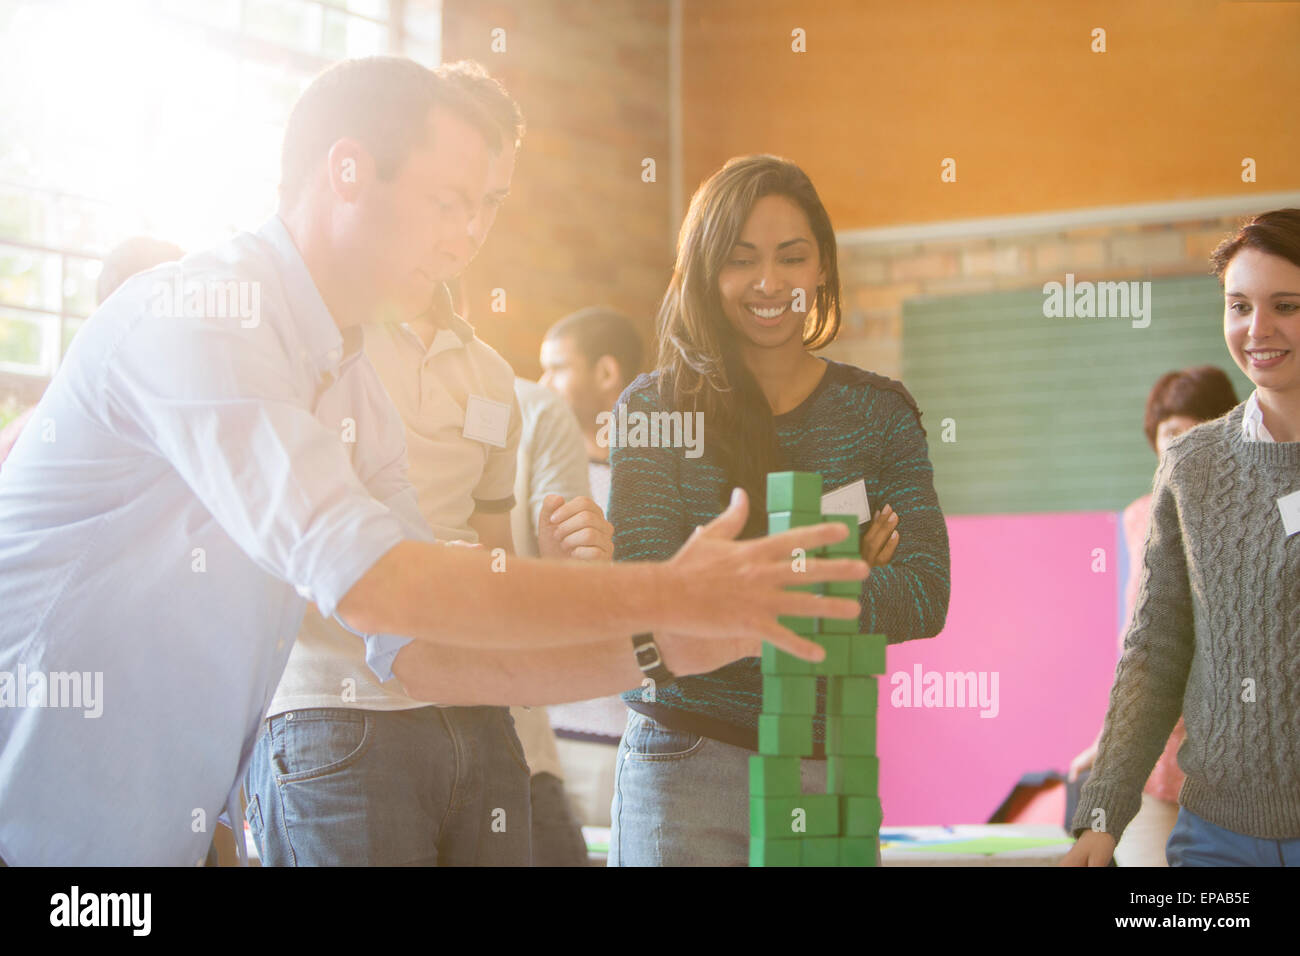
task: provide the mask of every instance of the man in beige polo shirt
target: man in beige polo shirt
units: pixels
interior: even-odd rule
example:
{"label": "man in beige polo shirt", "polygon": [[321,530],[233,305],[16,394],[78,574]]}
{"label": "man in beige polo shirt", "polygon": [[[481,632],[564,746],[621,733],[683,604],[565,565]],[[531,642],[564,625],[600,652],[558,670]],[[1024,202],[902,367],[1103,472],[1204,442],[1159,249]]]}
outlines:
{"label": "man in beige polo shirt", "polygon": [[[310,605],[274,699],[248,775],[248,818],[267,865],[527,865],[530,860],[530,771],[506,707],[434,705],[408,696],[397,679],[381,684],[367,664],[363,642]],[[454,313],[448,289],[439,283],[428,311],[410,321],[366,325],[364,349],[405,423],[409,473],[422,514],[438,539],[483,546],[503,565],[514,549],[510,525],[521,424],[512,367]],[[542,558],[612,558],[612,528],[590,497],[548,496],[539,519],[537,550]],[[496,117],[516,145],[523,130],[517,106],[497,83],[467,64],[455,64],[437,71],[458,81]],[[480,217],[461,257],[466,265],[485,236],[513,174],[514,150],[506,148],[490,166],[490,213]],[[418,647],[399,652],[393,670],[400,677]]]}

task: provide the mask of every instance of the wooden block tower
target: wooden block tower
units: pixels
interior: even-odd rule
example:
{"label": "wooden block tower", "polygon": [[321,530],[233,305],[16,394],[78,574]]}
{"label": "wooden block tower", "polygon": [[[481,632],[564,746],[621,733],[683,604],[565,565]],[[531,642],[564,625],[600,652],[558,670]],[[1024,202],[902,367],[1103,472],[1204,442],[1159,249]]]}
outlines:
{"label": "wooden block tower", "polygon": [[[759,754],[750,758],[750,866],[876,866],[881,812],[878,790],[878,759],[876,751],[877,678],[885,669],[885,636],[858,634],[857,621],[825,618],[786,617],[780,623],[826,648],[826,659],[816,664],[794,657],[765,642],[761,662],[763,696],[758,728]],[[853,557],[859,554],[858,518],[853,515],[822,515],[821,508],[822,480],[818,473],[784,472],[767,475],[769,534],[828,521],[841,521],[850,527],[848,538],[807,555],[811,557]],[[826,727],[827,793],[802,793],[799,758],[812,755],[818,679],[826,678]],[[800,584],[797,589],[827,595],[859,597],[860,581]]]}

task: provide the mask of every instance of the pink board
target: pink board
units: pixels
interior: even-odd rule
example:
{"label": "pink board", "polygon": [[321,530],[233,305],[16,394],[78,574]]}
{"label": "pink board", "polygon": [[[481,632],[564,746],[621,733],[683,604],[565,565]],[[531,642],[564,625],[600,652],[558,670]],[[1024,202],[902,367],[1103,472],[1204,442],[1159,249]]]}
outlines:
{"label": "pink board", "polygon": [[[945,630],[933,639],[890,646],[880,688],[878,739],[884,827],[986,822],[1024,774],[1055,769],[1064,773],[1072,757],[1092,741],[1103,720],[1117,657],[1117,595],[1122,573],[1116,512],[949,517],[947,524],[950,538],[953,586]],[[996,716],[982,717],[978,702],[959,707],[958,682],[945,679],[948,673],[983,672],[986,696],[991,699],[996,685]],[[925,707],[922,692],[931,671],[945,676],[943,692],[931,696],[947,706]],[[899,674],[912,681],[920,667],[922,691],[912,687],[907,706],[895,706],[895,697],[908,690]],[[1104,551],[1104,571],[1094,571],[1094,548]]]}

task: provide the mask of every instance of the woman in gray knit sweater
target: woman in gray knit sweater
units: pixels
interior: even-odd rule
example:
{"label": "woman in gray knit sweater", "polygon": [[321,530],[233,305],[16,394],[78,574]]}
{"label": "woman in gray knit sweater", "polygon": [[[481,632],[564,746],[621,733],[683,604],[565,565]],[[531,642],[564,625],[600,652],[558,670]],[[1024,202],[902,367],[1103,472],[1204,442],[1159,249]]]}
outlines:
{"label": "woman in gray knit sweater", "polygon": [[1166,850],[1170,865],[1300,865],[1300,242],[1300,209],[1284,209],[1258,215],[1215,251],[1212,260],[1225,294],[1224,333],[1230,356],[1257,387],[1250,397],[1224,416],[1191,429],[1169,444],[1155,477],[1139,593],[1116,678],[1092,776],[1083,789],[1072,827],[1079,838],[1063,864],[1105,866],[1140,804],[1143,786],[1181,712],[1188,735],[1177,756],[1186,779],[1179,793],[1180,812]]}

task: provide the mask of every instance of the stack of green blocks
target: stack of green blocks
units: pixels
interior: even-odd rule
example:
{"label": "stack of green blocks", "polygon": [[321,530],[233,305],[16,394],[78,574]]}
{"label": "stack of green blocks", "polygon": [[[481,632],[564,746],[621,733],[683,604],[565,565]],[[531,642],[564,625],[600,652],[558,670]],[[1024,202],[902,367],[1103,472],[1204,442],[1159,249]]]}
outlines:
{"label": "stack of green blocks", "polygon": [[[794,657],[765,642],[762,653],[763,699],[758,729],[759,754],[750,758],[750,866],[876,866],[881,817],[876,746],[877,679],[885,670],[885,636],[858,634],[856,620],[796,617],[780,619],[786,627],[821,644],[827,651],[825,660],[815,664]],[[859,533],[856,515],[821,515],[822,480],[817,473],[784,472],[768,474],[767,495],[769,534],[829,521],[843,521],[852,531],[846,539],[808,554],[809,558],[859,555]],[[812,755],[818,677],[827,678],[826,724],[827,793],[804,794],[800,777],[800,758]],[[801,584],[798,589],[820,594],[859,597],[859,581]]]}

